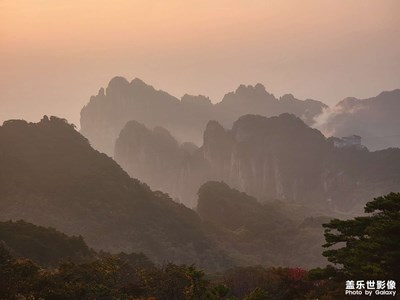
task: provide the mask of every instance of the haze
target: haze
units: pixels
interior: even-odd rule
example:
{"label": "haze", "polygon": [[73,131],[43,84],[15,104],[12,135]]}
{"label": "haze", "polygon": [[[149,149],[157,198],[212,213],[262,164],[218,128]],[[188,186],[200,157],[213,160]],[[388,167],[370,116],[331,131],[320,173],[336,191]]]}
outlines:
{"label": "haze", "polygon": [[80,109],[101,86],[105,86],[112,77],[120,75],[130,79],[137,77],[178,97],[185,93],[209,95],[214,103],[220,101],[224,94],[235,89],[241,83],[248,84],[263,83],[269,91],[278,96],[290,92],[300,99],[313,98],[331,105],[348,96],[362,98],[374,96],[384,90],[399,88],[400,68],[400,1],[373,1],[360,0],[350,1],[227,1],[91,1],[40,0],[32,1],[2,0],[0,6],[0,122],[12,118],[23,118],[34,122],[44,114],[61,116],[78,125]]}

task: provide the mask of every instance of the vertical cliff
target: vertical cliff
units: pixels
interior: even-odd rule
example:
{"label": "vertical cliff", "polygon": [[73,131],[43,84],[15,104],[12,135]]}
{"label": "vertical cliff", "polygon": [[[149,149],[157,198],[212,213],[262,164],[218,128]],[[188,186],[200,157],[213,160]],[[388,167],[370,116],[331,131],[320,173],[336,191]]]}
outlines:
{"label": "vertical cliff", "polygon": [[145,140],[133,130],[127,135],[129,123],[121,133],[116,146],[116,159],[131,175],[143,179],[153,187],[162,189],[189,207],[195,207],[197,198],[196,193],[203,183],[210,180],[223,181],[235,188],[257,198],[261,202],[277,200],[314,206],[318,209],[346,213],[361,212],[365,202],[376,196],[400,189],[400,149],[391,149],[375,152],[371,152],[362,147],[354,147],[336,148],[333,139],[327,139],[317,130],[309,127],[299,118],[290,114],[283,114],[277,117],[268,118],[257,115],[246,115],[235,121],[231,129],[226,129],[216,121],[210,121],[205,128],[202,147],[198,148],[192,146],[190,151],[183,151],[181,146],[167,133],[163,136],[137,125],[152,142]]}

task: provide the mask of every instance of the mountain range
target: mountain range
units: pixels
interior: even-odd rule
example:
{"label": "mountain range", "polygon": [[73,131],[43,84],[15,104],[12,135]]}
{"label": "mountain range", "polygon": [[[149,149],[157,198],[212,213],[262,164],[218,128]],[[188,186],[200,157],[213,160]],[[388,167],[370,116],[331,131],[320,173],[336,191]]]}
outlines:
{"label": "mountain range", "polygon": [[[145,184],[131,177],[111,158],[93,149],[85,138],[63,119],[45,117],[38,123],[31,123],[21,120],[6,121],[0,129],[0,221],[21,220],[42,226],[54,228],[66,234],[82,236],[92,249],[114,252],[142,252],[156,263],[162,264],[168,262],[194,264],[207,270],[223,270],[236,265],[247,265],[251,264],[297,266],[314,266],[323,264],[321,244],[323,240],[321,225],[322,220],[316,219],[315,226],[305,221],[303,216],[294,217],[292,207],[278,203],[261,204],[254,198],[238,191],[221,182],[204,183],[199,191],[198,210],[193,210],[175,202],[166,194],[159,191],[153,191]],[[25,223],[5,223],[6,234],[0,230],[0,239],[17,251],[23,251],[21,246],[27,239],[34,242],[46,235],[66,246],[70,243],[88,252],[80,238],[70,240],[59,233],[40,233],[40,229]],[[14,236],[21,238],[18,243],[6,233],[11,231],[22,233]],[[20,227],[32,232],[37,238],[25,236]],[[294,251],[286,245],[298,244],[298,250]],[[230,217],[235,210],[242,213]],[[291,238],[277,232],[287,232]],[[292,250],[284,252],[280,249],[284,247]],[[166,134],[161,130],[161,136]],[[216,221],[218,215],[222,218]]]}
{"label": "mountain range", "polygon": [[225,126],[230,126],[239,117],[245,114],[259,114],[267,116],[273,116],[285,112],[296,114],[309,124],[313,124],[315,119],[327,106],[321,102],[312,100],[301,101],[288,94],[279,99],[266,91],[264,86],[260,84],[253,86],[240,85],[235,91],[225,95],[221,102],[213,104],[208,97],[184,95],[180,100],[163,91],[157,90],[139,79],[135,79],[130,82],[121,77],[115,77],[110,81],[105,91],[102,87],[96,96],[91,97],[90,102],[81,110],[81,133],[88,138],[93,147],[111,156],[114,152],[115,141],[122,129],[128,121],[134,120],[150,127],[161,126],[172,132],[177,139],[181,142],[185,141],[200,144],[202,139],[202,132],[209,120],[217,120]]}
{"label": "mountain range", "polygon": [[352,97],[344,99],[331,108],[322,102],[310,99],[304,100],[297,99],[290,93],[278,98],[268,92],[262,84],[250,85],[241,85],[233,92],[227,93],[220,102],[214,104],[208,97],[200,95],[194,96],[185,94],[180,100],[164,91],[158,90],[137,78],[130,82],[122,77],[114,77],[109,83],[106,89],[101,88],[96,96],[92,96],[88,104],[82,108],[80,122],[82,134],[87,137],[94,148],[111,156],[114,155],[115,142],[126,123],[134,120],[150,128],[160,126],[170,131],[179,142],[191,142],[199,146],[202,142],[202,134],[207,123],[211,120],[215,120],[228,129],[240,116],[248,114],[256,114],[268,117],[275,116],[284,113],[291,113],[302,119],[307,125],[317,128],[328,137],[332,136],[341,137],[353,135],[360,135],[364,145],[371,150],[379,150],[391,147],[400,147],[399,118],[395,118],[400,112],[400,90],[383,92],[375,97],[362,100]]}
{"label": "mountain range", "polygon": [[269,118],[257,115],[245,115],[236,120],[231,129],[226,129],[216,121],[211,121],[207,124],[202,145],[198,148],[191,144],[181,144],[165,129],[158,127],[152,130],[137,122],[132,121],[127,123],[116,142],[115,159],[131,176],[139,178],[155,189],[163,190],[190,207],[195,207],[197,199],[196,193],[203,183],[211,180],[222,181],[237,189],[255,197],[262,203],[277,200],[311,206],[328,214],[343,213],[354,215],[361,213],[366,202],[382,194],[400,190],[400,149],[396,148],[372,152],[359,145],[339,147],[335,144],[335,139],[327,138],[319,131],[310,127],[299,118],[290,114],[283,114],[276,117]]}
{"label": "mountain range", "polygon": [[[348,217],[360,214],[365,203],[374,197],[400,190],[400,148],[374,150],[398,145],[399,90],[383,93],[370,99],[347,98],[331,108],[316,100],[299,100],[290,94],[277,98],[260,84],[253,86],[242,85],[214,105],[208,97],[185,95],[180,99],[158,90],[138,79],[129,82],[121,77],[114,77],[105,90],[101,89],[82,110],[80,132],[64,119],[46,116],[38,123],[29,123],[23,120],[7,120],[0,128],[0,216],[3,238],[1,243],[22,254],[25,240],[32,240],[42,254],[39,239],[54,240],[60,256],[64,255],[60,248],[75,248],[90,256],[90,248],[117,253],[142,252],[157,264],[168,262],[194,264],[206,270],[219,271],[235,266],[261,265],[315,267],[326,263],[321,255],[323,239],[321,225],[332,217]],[[68,238],[62,234],[83,236],[88,246],[79,238]],[[55,228],[59,231],[44,231],[35,225]],[[9,232],[22,232],[14,242]],[[30,232],[33,237],[26,237],[23,230]],[[8,221],[23,220],[34,224],[15,222]]]}

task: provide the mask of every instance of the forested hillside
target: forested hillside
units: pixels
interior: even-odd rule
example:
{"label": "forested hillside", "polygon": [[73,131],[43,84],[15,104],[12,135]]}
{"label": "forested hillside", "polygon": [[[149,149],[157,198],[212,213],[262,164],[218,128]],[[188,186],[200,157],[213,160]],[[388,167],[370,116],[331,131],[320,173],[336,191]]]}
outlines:
{"label": "forested hillside", "polygon": [[52,228],[41,227],[21,220],[16,222],[9,221],[5,222],[0,222],[0,242],[14,257],[28,258],[43,266],[55,266],[60,262],[69,260],[78,261],[82,261],[94,258],[94,251],[89,248],[81,236],[69,236]]}
{"label": "forested hillside", "polygon": [[166,194],[151,191],[147,185],[129,177],[111,158],[91,148],[87,140],[65,121],[54,117],[50,118],[44,117],[40,123],[28,123],[24,121],[7,121],[0,128],[0,214],[0,220],[24,220],[39,225],[50,226],[68,234],[83,236],[90,247],[115,252],[123,251],[130,252],[144,252],[152,259],[159,262],[170,261],[181,263],[195,263],[202,267],[216,269],[228,266],[231,262],[215,246],[205,233],[199,217],[191,210],[171,200]]}

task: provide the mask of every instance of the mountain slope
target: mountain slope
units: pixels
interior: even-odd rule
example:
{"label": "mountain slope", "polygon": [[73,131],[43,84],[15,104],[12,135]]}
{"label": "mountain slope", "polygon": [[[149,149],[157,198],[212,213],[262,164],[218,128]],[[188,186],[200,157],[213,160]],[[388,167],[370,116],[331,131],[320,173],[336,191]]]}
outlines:
{"label": "mountain slope", "polygon": [[67,260],[80,261],[92,258],[94,253],[90,250],[84,241],[81,236],[68,236],[52,228],[47,228],[38,226],[22,221],[13,222],[9,221],[7,222],[0,222],[0,243],[12,252],[15,256],[20,257],[28,258],[43,266],[56,266],[59,262]]}
{"label": "mountain slope", "polygon": [[35,224],[54,227],[68,234],[82,235],[91,247],[110,251],[143,252],[156,262],[170,261],[185,263],[195,263],[206,268],[217,269],[227,263],[226,257],[217,250],[207,236],[196,213],[174,202],[166,194],[151,191],[149,187],[135,179],[130,178],[113,160],[91,148],[87,140],[64,120],[53,117],[49,119],[45,117],[38,123],[28,123],[24,121],[7,121],[0,128],[0,211],[0,220],[17,220],[22,219]]}
{"label": "mountain slope", "polygon": [[225,183],[212,181],[203,184],[199,190],[197,211],[201,218],[215,228],[215,238],[221,248],[226,249],[239,265],[290,266],[314,267],[319,265],[323,265],[327,262],[322,256],[323,232],[321,224],[329,219],[325,217],[321,217],[299,221],[293,219],[280,203],[261,204],[255,198],[231,188]]}

